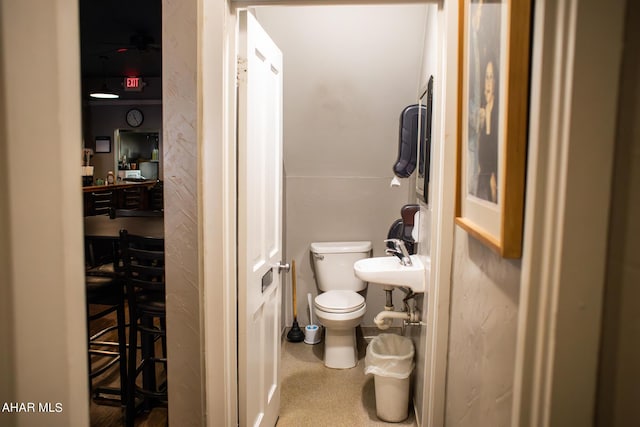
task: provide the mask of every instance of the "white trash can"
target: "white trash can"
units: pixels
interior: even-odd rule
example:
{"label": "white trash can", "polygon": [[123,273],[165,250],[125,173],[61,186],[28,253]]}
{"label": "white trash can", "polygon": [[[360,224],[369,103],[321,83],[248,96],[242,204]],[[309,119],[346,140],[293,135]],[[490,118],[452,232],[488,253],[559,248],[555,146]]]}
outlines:
{"label": "white trash can", "polygon": [[366,350],[365,363],[365,374],[374,374],[376,405],[376,414],[381,420],[389,422],[401,422],[408,417],[410,386],[410,375],[414,367],[414,349],[412,341],[408,338],[394,334],[381,334],[371,340]]}

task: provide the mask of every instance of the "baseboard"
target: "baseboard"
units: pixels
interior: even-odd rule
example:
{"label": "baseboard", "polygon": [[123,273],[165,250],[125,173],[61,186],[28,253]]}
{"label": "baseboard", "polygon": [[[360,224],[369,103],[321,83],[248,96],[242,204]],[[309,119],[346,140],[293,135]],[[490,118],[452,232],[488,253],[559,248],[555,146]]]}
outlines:
{"label": "baseboard", "polygon": [[[402,335],[402,327],[391,327],[385,330],[381,330],[374,326],[358,326],[356,330],[357,335],[360,336],[368,342],[376,336],[380,335],[382,333],[390,333],[395,334]],[[290,331],[291,327],[284,327],[281,332],[281,342],[284,342],[289,331]]]}

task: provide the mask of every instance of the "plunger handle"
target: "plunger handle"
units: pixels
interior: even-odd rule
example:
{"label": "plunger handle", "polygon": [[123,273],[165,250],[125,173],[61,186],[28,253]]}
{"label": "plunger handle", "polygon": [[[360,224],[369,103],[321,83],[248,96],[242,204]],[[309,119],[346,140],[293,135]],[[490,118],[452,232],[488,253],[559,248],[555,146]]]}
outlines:
{"label": "plunger handle", "polygon": [[294,320],[297,319],[297,315],[296,284],[296,268],[295,261],[296,260],[292,259],[291,269],[292,273],[292,290],[293,310],[293,314]]}

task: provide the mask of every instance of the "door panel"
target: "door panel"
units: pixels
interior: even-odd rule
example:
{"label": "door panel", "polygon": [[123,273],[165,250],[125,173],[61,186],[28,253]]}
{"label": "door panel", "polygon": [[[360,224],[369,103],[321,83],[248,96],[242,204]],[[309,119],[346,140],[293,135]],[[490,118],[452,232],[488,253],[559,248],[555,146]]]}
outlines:
{"label": "door panel", "polygon": [[238,323],[239,420],[241,426],[274,426],[278,416],[280,400],[279,378],[280,349],[281,273],[277,266],[282,258],[282,54],[251,14],[243,11],[239,13],[238,104]]}

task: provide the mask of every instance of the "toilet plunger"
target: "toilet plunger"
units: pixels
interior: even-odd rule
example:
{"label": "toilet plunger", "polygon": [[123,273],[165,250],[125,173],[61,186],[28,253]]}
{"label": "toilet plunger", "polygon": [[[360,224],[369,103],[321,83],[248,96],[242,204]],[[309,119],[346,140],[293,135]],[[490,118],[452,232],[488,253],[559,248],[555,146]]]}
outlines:
{"label": "toilet plunger", "polygon": [[300,342],[304,340],[304,334],[300,328],[297,321],[296,293],[296,277],[295,260],[292,260],[291,270],[292,272],[292,289],[293,311],[293,324],[290,330],[287,335],[287,339],[292,342]]}

